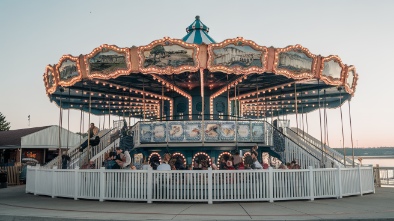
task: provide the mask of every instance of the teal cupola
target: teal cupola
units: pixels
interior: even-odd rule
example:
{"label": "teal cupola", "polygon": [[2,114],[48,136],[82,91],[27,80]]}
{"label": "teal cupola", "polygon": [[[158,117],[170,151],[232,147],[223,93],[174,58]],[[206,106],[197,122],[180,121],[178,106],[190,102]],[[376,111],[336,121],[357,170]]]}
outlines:
{"label": "teal cupola", "polygon": [[209,29],[206,25],[201,22],[199,16],[194,17],[196,20],[189,26],[186,29],[187,34],[181,39],[184,41],[188,43],[200,44],[204,43],[206,44],[217,43],[208,35]]}

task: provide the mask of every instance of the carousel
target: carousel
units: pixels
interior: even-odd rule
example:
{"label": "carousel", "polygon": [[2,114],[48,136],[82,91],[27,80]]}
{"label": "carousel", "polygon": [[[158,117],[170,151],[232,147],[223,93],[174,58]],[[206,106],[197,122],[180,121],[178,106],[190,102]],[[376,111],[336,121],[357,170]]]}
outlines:
{"label": "carousel", "polygon": [[[114,128],[111,120],[120,118],[127,135],[132,141],[125,145],[116,143],[120,138],[110,138],[116,129],[102,130],[101,149],[95,151],[93,146],[85,150],[87,158],[96,160],[101,165],[102,155],[119,145],[130,152],[136,165],[148,160],[151,164],[159,164],[165,154],[171,154],[171,161],[183,168],[195,164],[206,167],[238,152],[246,157],[252,146],[258,145],[258,156],[260,160],[268,155],[269,160],[286,163],[296,159],[304,169],[310,166],[320,167],[345,166],[353,163],[349,159],[331,149],[322,138],[307,137],[307,129],[300,122],[304,122],[309,112],[320,111],[323,125],[327,108],[341,108],[343,104],[354,96],[358,78],[355,67],[344,64],[340,58],[334,55],[326,56],[317,55],[300,45],[293,45],[283,48],[266,47],[240,37],[217,42],[209,35],[209,28],[196,16],[195,21],[185,29],[187,33],[181,40],[167,37],[153,41],[147,45],[122,48],[117,46],[104,44],[94,49],[89,54],[76,56],[70,55],[63,55],[57,64],[48,65],[43,76],[47,95],[60,109],[75,109],[107,119],[108,128]],[[296,115],[297,129],[289,128],[288,115]],[[84,154],[77,151],[69,150],[69,155]]]}

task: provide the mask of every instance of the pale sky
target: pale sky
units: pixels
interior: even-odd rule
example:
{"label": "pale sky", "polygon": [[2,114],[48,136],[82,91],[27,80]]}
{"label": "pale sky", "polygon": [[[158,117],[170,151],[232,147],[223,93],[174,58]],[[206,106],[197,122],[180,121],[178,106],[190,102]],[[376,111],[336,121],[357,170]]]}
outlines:
{"label": "pale sky", "polygon": [[[123,1],[93,0],[89,1],[73,0],[62,1],[38,0],[32,1],[0,0],[0,62],[2,70],[0,74],[0,110],[11,125],[11,129],[28,128],[28,114],[31,118],[30,127],[57,125],[59,121],[59,109],[55,104],[50,102],[45,93],[43,74],[47,64],[56,64],[62,55],[69,54],[76,56],[89,53],[102,44],[113,44],[121,47],[142,46],[165,36],[179,39],[186,35],[185,28],[193,22],[196,15],[200,15],[202,22],[210,28],[210,36],[218,42],[240,36],[264,46],[278,48],[299,44],[309,49],[313,54],[325,56],[338,55],[346,65],[354,65],[360,77],[355,95],[351,102],[351,111],[354,146],[366,147],[385,146],[394,146],[394,98],[394,73],[391,67],[394,63],[394,1],[346,1],[342,0],[322,1],[279,1],[247,1],[211,1]],[[342,139],[340,109],[328,110],[329,141],[331,147],[339,147]],[[319,112],[308,113],[309,133],[320,139]],[[348,103],[342,107],[345,137],[345,146],[350,146],[350,133]],[[71,110],[70,115],[70,130],[76,132],[80,130],[80,111]],[[67,111],[64,111],[63,127],[67,128]],[[99,125],[99,117],[92,117],[92,121]],[[295,119],[290,123],[295,127]],[[85,115],[85,126],[87,123],[87,115]]]}

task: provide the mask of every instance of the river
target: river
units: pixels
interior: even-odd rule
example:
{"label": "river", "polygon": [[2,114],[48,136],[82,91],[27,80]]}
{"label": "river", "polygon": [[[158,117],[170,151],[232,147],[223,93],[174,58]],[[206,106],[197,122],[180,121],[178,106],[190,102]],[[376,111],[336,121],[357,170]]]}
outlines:
{"label": "river", "polygon": [[[362,156],[362,164],[365,165],[373,165],[375,168],[377,163],[378,165],[379,163],[379,167],[394,167],[394,156]],[[355,155],[355,160],[357,163],[360,161],[356,160],[360,157],[356,156]]]}

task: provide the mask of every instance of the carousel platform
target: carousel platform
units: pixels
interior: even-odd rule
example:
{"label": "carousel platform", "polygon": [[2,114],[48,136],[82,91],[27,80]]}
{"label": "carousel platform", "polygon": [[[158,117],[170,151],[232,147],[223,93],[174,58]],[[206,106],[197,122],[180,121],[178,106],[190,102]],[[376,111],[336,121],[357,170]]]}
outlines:
{"label": "carousel platform", "polygon": [[154,203],[150,204],[134,202],[115,202],[107,201],[103,202],[88,200],[78,200],[40,196],[25,193],[25,186],[17,186],[0,190],[0,220],[11,220],[15,221],[24,220],[105,220],[389,220],[394,218],[394,211],[392,207],[394,196],[394,188],[376,188],[376,193],[359,196],[345,197],[341,199],[320,199],[313,201],[283,201],[271,203],[267,202],[219,203],[209,205],[204,203]]}

